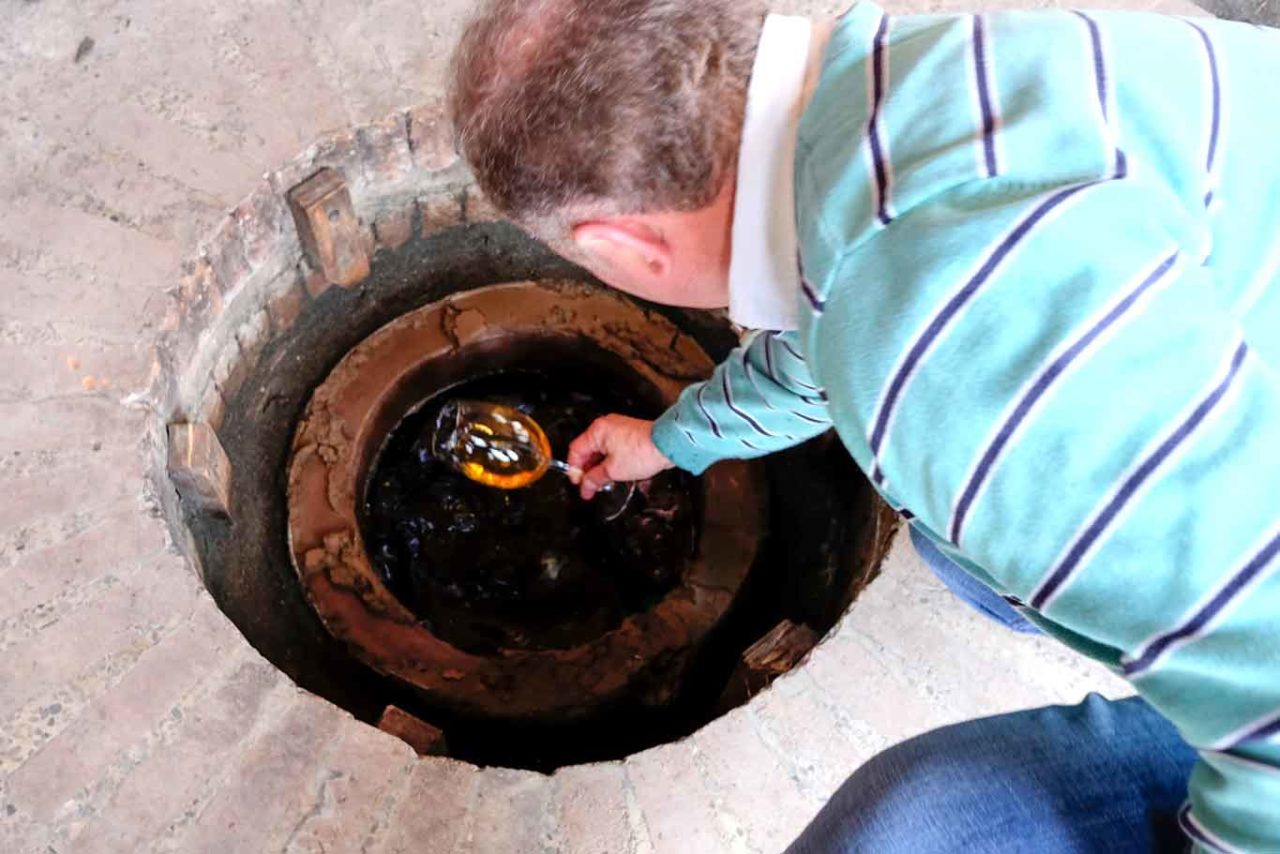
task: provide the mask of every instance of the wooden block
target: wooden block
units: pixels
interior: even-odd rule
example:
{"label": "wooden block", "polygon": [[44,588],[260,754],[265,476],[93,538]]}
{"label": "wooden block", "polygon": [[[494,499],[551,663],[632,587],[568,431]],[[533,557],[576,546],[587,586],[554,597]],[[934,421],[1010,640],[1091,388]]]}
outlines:
{"label": "wooden block", "polygon": [[742,658],[744,665],[752,672],[772,679],[789,671],[817,644],[818,637],[812,629],[805,625],[784,620],[745,651]]}
{"label": "wooden block", "polygon": [[177,423],[168,425],[168,472],[181,498],[199,511],[229,515],[231,465],[213,429],[206,423]]}
{"label": "wooden block", "polygon": [[722,714],[741,705],[770,685],[773,680],[796,667],[818,642],[819,637],[810,627],[787,620],[783,620],[746,650],[731,676],[718,702],[718,710]]}
{"label": "wooden block", "polygon": [[421,756],[446,756],[448,752],[445,736],[442,730],[427,723],[393,705],[388,705],[384,711],[378,723],[379,729],[399,738],[408,744]]}
{"label": "wooden block", "polygon": [[326,167],[290,190],[288,194],[290,205],[301,242],[312,266],[330,282],[343,287],[354,287],[370,274],[370,259],[362,229],[353,209],[349,191],[342,175],[336,170]]}

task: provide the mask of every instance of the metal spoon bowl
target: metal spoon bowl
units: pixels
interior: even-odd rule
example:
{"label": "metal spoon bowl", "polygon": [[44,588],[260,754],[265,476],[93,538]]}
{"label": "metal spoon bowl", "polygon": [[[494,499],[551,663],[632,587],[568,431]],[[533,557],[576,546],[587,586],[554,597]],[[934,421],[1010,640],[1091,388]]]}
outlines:
{"label": "metal spoon bowl", "polygon": [[[538,481],[550,470],[559,471],[576,483],[584,475],[583,470],[553,458],[549,440],[543,428],[530,416],[512,407],[488,402],[456,400],[445,404],[437,417],[429,443],[433,456],[464,476],[483,485],[501,489],[517,489],[527,487]],[[635,484],[625,484],[621,490],[618,483],[608,483],[598,491],[608,496],[609,506],[602,508],[606,522],[616,519],[628,505],[635,490]]]}

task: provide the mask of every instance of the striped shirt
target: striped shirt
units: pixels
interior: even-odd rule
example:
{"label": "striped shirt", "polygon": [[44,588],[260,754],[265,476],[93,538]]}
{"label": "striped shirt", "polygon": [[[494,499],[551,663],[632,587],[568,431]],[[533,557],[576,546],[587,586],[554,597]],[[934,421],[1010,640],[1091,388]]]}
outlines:
{"label": "striped shirt", "polygon": [[844,16],[825,52],[820,80],[799,127],[794,188],[801,264],[799,331],[757,334],[657,422],[654,441],[678,465],[697,472],[721,458],[762,456],[833,427],[885,498],[972,574],[1021,606],[1044,630],[1122,673],[1200,751],[1181,825],[1201,849],[1280,851],[1280,134],[1280,32],[1245,25],[1131,13],[1026,12],[895,18],[864,1]]}

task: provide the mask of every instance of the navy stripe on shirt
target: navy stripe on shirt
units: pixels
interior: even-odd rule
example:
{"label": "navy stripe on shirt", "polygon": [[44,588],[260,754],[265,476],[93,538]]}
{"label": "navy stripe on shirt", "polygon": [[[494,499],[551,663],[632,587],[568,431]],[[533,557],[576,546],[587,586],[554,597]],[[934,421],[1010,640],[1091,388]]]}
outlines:
{"label": "navy stripe on shirt", "polygon": [[1188,803],[1183,806],[1178,814],[1178,822],[1180,827],[1189,837],[1210,850],[1232,852],[1236,850],[1208,832],[1192,814],[1190,804]]}
{"label": "navy stripe on shirt", "polygon": [[1221,125],[1221,80],[1216,51],[1206,29],[1191,21],[1185,21],[1198,33],[1206,52],[1206,59],[1210,77],[1211,95],[1211,113],[1205,169],[1207,174],[1207,189],[1204,202],[1207,207],[1213,202],[1216,181],[1215,172]]}
{"label": "navy stripe on shirt", "polygon": [[727,407],[759,434],[768,438],[778,438],[778,436],[764,428],[759,422],[737,406],[733,401],[727,370],[721,370],[722,389]]}
{"label": "navy stripe on shirt", "polygon": [[876,215],[880,223],[887,226],[893,219],[889,199],[891,181],[888,161],[881,138],[879,117],[886,88],[888,48],[886,39],[889,25],[889,16],[882,14],[873,42],[871,67],[872,79],[872,101],[868,126],[868,135],[876,188]]}
{"label": "navy stripe on shirt", "polygon": [[975,78],[982,124],[983,161],[987,178],[998,175],[998,168],[995,144],[996,119],[991,90],[990,71],[987,55],[989,38],[986,29],[985,21],[982,15],[973,15],[972,37],[974,50]]}
{"label": "navy stripe on shirt", "polygon": [[1095,81],[1103,122],[1107,130],[1107,136],[1112,139],[1114,150],[1113,154],[1115,165],[1114,178],[1125,178],[1128,172],[1127,157],[1115,138],[1114,127],[1111,122],[1109,102],[1109,77],[1100,28],[1096,20],[1082,12],[1077,11],[1073,13],[1084,21],[1089,32],[1093,56]]}
{"label": "navy stripe on shirt", "polygon": [[809,416],[794,410],[790,410],[788,413],[794,417],[816,425],[828,426],[831,423],[829,421]]}
{"label": "navy stripe on shirt", "polygon": [[776,411],[776,407],[768,401],[768,396],[764,394],[755,378],[755,371],[750,362],[748,356],[748,351],[744,350],[742,361],[744,373],[748,381],[756,392],[758,398],[763,405],[768,409]]}
{"label": "navy stripe on shirt", "polygon": [[1211,746],[1213,750],[1220,752],[1227,752],[1251,742],[1265,740],[1280,735],[1280,709],[1268,713],[1260,719],[1251,722],[1235,732],[1228,735]]}
{"label": "navy stripe on shirt", "polygon": [[821,315],[825,310],[825,301],[820,298],[809,281],[802,274],[800,278],[801,290],[815,315]]}
{"label": "navy stripe on shirt", "polygon": [[688,439],[693,446],[698,447],[702,446],[697,441],[692,432],[685,427],[682,420],[680,407],[673,408],[675,422],[683,433]]}
{"label": "navy stripe on shirt", "polygon": [[[764,333],[765,341],[766,359],[775,380],[781,383],[783,378],[782,372],[774,367],[772,348],[772,343],[775,339],[790,354],[803,364],[807,364],[803,357],[784,339],[780,337],[780,333],[771,331]],[[786,373],[786,383],[792,386],[812,392],[817,395],[825,397],[824,391],[819,387],[797,379]]]}
{"label": "navy stripe on shirt", "polygon": [[779,343],[788,353],[801,362],[806,362],[805,358],[798,352],[790,342],[775,333],[771,333],[776,337]]}
{"label": "navy stripe on shirt", "polygon": [[760,337],[763,339],[764,355],[764,360],[766,375],[775,382],[779,382],[779,378],[774,363],[772,350],[770,346],[770,336],[766,333],[762,333]]}
{"label": "navy stripe on shirt", "polygon": [[803,260],[801,253],[797,249],[796,258],[796,263],[802,292],[815,315],[821,315],[825,309],[825,301],[820,296],[807,277]]}
{"label": "navy stripe on shirt", "polygon": [[1148,642],[1134,658],[1122,665],[1125,677],[1134,677],[1152,669],[1168,652],[1199,637],[1216,618],[1239,601],[1252,583],[1262,576],[1280,552],[1280,533],[1276,533],[1265,545],[1213,592],[1208,601],[1195,610],[1193,614],[1179,625]]}
{"label": "navy stripe on shirt", "polygon": [[1241,342],[1233,353],[1226,376],[1201,400],[1190,414],[1127,476],[1104,506],[1076,537],[1066,554],[1044,579],[1030,599],[1032,609],[1043,611],[1052,598],[1056,596],[1079,568],[1085,556],[1141,487],[1184,441],[1188,439],[1223,398],[1234,381],[1248,352],[1247,344]]}
{"label": "navy stripe on shirt", "polygon": [[912,343],[898,368],[893,374],[882,396],[869,441],[874,469],[879,470],[879,457],[884,443],[888,427],[904,389],[927,353],[959,313],[1009,256],[1053,210],[1080,191],[1096,184],[1091,183],[1072,186],[1052,193],[1014,226],[987,254],[978,269],[962,288],[949,299]]}
{"label": "navy stripe on shirt", "polygon": [[953,512],[949,533],[950,542],[959,546],[967,514],[1003,451],[1015,433],[1035,406],[1078,357],[1085,353],[1110,328],[1133,309],[1150,289],[1163,280],[1175,265],[1180,253],[1174,251],[1149,272],[1116,304],[1082,334],[1066,349],[1042,367],[985,450],[962,492]]}
{"label": "navy stripe on shirt", "polygon": [[723,435],[719,425],[706,407],[703,400],[703,395],[706,389],[706,384],[702,383],[699,387],[695,395],[696,401],[699,409],[708,422],[716,439],[723,439]]}

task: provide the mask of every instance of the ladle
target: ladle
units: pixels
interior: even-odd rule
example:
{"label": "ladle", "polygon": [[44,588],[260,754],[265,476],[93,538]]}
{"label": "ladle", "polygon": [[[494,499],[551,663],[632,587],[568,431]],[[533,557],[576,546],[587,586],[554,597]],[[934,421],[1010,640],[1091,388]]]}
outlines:
{"label": "ladle", "polygon": [[[543,429],[533,418],[513,407],[484,401],[453,400],[445,404],[436,419],[430,441],[433,456],[449,465],[465,477],[487,486],[508,490],[527,487],[539,480],[551,469],[560,472],[576,482],[584,475],[582,470],[554,458],[548,437]],[[611,496],[622,495],[619,502],[605,511],[606,520],[616,518],[626,506],[634,492],[634,484],[628,484],[626,489],[618,491],[616,483],[608,483],[598,490]]]}

